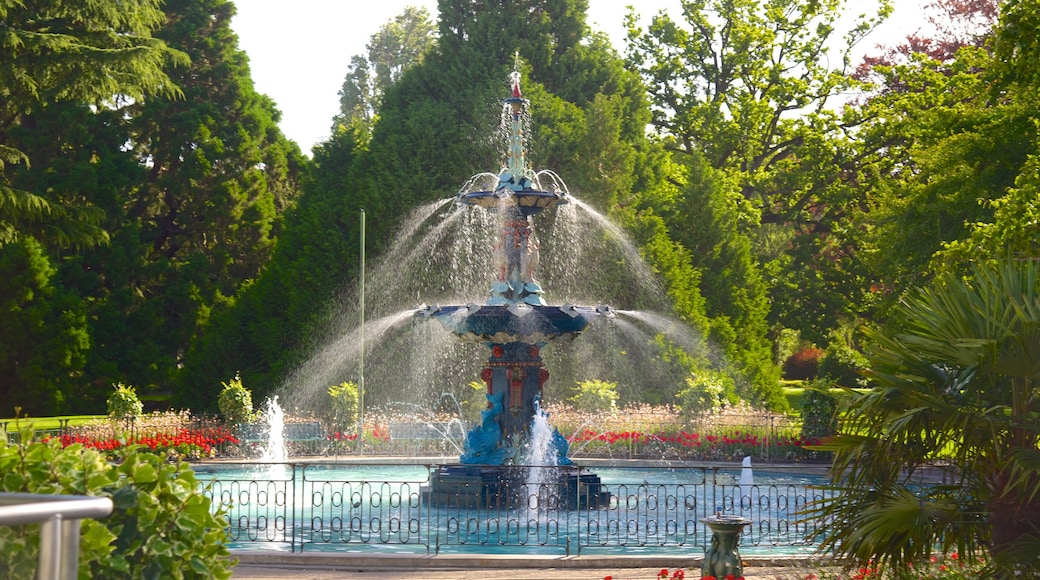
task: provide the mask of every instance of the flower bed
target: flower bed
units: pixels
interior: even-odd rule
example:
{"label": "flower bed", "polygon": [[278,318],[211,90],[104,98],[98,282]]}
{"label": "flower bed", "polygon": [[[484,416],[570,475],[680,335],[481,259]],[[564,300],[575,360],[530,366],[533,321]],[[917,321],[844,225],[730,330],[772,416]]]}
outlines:
{"label": "flower bed", "polygon": [[192,417],[188,411],[155,413],[138,417],[133,420],[100,420],[70,429],[53,437],[59,439],[64,447],[75,444],[112,454],[119,449],[134,446],[165,456],[169,460],[187,459],[194,460],[219,456],[230,446],[236,446],[240,443],[233,433],[220,422]]}

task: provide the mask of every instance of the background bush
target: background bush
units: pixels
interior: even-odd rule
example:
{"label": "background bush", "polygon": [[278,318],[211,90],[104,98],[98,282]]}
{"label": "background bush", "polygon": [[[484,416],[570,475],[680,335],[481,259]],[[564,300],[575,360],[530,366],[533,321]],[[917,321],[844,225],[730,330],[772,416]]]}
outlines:
{"label": "background bush", "polygon": [[851,388],[861,388],[867,385],[866,379],[862,373],[868,366],[868,362],[865,356],[850,346],[843,340],[834,340],[828,345],[820,362],[817,376],[828,378],[839,385]]}
{"label": "background bush", "polygon": [[801,435],[803,439],[816,439],[834,435],[836,431],[837,407],[837,398],[829,393],[832,383],[827,379],[816,379],[805,389],[801,402],[801,414],[802,424]]}
{"label": "background bush", "polygon": [[706,369],[700,369],[686,379],[687,385],[677,396],[679,406],[684,417],[688,417],[715,412],[720,409],[727,400],[727,395],[735,392],[732,378],[725,374],[717,371]]}
{"label": "background bush", "polygon": [[592,379],[577,383],[576,393],[569,400],[578,411],[595,413],[596,412],[616,412],[619,396],[616,383]]}
{"label": "background bush", "polygon": [[218,407],[226,422],[230,424],[245,423],[251,422],[255,417],[251,392],[243,384],[238,374],[228,383],[222,383],[224,389],[218,396]]}
{"label": "background bush", "polygon": [[113,418],[120,419],[130,417],[137,417],[141,415],[143,411],[143,404],[137,395],[134,387],[118,383],[115,387],[114,392],[107,398],[107,408],[109,416]]}
{"label": "background bush", "polygon": [[816,378],[819,371],[820,362],[825,352],[815,347],[807,347],[798,350],[790,355],[783,363],[783,375],[786,380],[810,380]]}
{"label": "background bush", "polygon": [[327,391],[331,398],[331,407],[337,427],[341,429],[349,429],[354,427],[358,418],[359,392],[359,388],[357,384],[352,382],[344,382],[337,385],[330,386]]}

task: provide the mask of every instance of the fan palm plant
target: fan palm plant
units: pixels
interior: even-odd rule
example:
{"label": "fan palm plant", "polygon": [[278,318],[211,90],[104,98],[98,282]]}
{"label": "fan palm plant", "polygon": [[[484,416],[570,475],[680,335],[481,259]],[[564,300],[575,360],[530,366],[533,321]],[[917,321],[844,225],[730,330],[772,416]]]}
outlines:
{"label": "fan palm plant", "polygon": [[[868,373],[876,388],[851,400],[835,437],[825,448],[834,452],[833,485],[841,494],[815,506],[815,515],[825,518],[827,531],[821,548],[862,563],[872,559],[898,570],[939,550],[974,556],[985,550],[992,559],[994,577],[1040,571],[1040,452],[1040,268],[1035,261],[1014,261],[995,267],[974,267],[968,279],[946,274],[904,301],[897,315],[901,330],[896,334],[869,333],[874,345]],[[940,485],[919,485],[923,470],[933,470],[943,478]]]}

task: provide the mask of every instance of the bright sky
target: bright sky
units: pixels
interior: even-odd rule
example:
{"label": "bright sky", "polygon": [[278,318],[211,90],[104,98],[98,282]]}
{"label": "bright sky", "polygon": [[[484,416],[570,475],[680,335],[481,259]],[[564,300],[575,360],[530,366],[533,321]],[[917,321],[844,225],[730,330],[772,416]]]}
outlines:
{"label": "bright sky", "polygon": [[[282,0],[235,0],[237,11],[231,25],[239,37],[239,47],[249,55],[252,77],[258,91],[272,97],[282,114],[281,130],[309,155],[311,147],[328,136],[332,118],[338,111],[338,94],[352,56],[365,53],[368,40],[381,26],[403,12],[406,6],[425,6],[436,22],[437,0],[378,0],[371,4],[357,0],[296,0],[289,6]],[[679,0],[590,0],[587,21],[594,30],[606,32],[623,52],[623,19],[627,5],[637,4],[640,16],[648,17],[664,9],[680,18]],[[885,30],[870,45],[888,38],[901,38],[920,25],[920,0],[895,0],[897,7]]]}

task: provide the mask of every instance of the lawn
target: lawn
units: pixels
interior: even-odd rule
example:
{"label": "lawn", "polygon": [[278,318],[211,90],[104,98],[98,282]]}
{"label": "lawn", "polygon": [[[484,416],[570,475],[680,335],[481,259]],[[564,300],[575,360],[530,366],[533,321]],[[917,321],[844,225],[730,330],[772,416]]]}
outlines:
{"label": "lawn", "polygon": [[34,418],[34,417],[24,418],[0,418],[0,423],[5,423],[7,432],[17,432],[18,428],[30,423],[33,429],[39,431],[61,429],[63,425],[68,426],[75,426],[87,424],[98,419],[103,419],[107,417],[103,415],[71,415],[67,416],[58,416]]}

